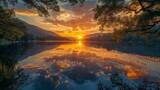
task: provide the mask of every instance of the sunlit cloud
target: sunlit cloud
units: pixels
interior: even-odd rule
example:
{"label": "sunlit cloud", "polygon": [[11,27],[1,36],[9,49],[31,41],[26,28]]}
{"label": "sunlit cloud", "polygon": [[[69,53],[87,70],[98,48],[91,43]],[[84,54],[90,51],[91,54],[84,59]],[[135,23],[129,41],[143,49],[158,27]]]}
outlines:
{"label": "sunlit cloud", "polygon": [[25,9],[27,10],[15,10],[15,13],[19,15],[30,16],[38,16],[37,12],[35,10],[29,9]]}
{"label": "sunlit cloud", "polygon": [[48,31],[51,31],[58,34],[62,36],[69,37],[76,37],[79,35],[85,35],[93,33],[99,32],[98,27],[96,23],[93,18],[94,16],[94,14],[92,10],[95,6],[97,1],[95,0],[87,0],[84,5],[85,6],[81,7],[78,5],[73,6],[73,5],[65,3],[65,4],[60,3],[61,10],[60,12],[56,12],[50,11],[50,17],[39,17],[39,16],[36,10],[32,9],[28,9],[20,4],[15,10],[17,17],[24,21],[25,21],[30,24],[35,25],[39,27]]}
{"label": "sunlit cloud", "polygon": [[[77,28],[81,28],[79,29],[84,30],[92,28],[97,26],[96,22],[95,22],[91,19],[93,19],[93,13],[89,12],[91,13],[88,13],[82,16],[76,16],[76,17],[72,19],[72,18],[69,17],[71,16],[67,14],[65,17],[61,18],[63,15],[58,16],[59,18],[55,20],[51,18],[46,18],[44,21],[44,23],[52,23],[54,25],[59,25],[57,24],[69,27],[72,27],[74,29],[72,30],[77,30]],[[70,19],[63,20],[64,19],[68,17]]]}

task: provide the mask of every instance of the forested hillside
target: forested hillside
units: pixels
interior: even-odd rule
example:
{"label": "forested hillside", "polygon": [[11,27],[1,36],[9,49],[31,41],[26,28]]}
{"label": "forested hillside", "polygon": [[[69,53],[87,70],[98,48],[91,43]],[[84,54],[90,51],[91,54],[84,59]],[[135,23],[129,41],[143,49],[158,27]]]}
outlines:
{"label": "forested hillside", "polygon": [[17,23],[19,22],[14,22],[13,17],[14,19],[15,14],[13,10],[8,9],[1,7],[0,8],[0,13],[1,11],[0,16],[0,40],[10,40],[8,41],[15,40],[21,40],[25,38],[25,35],[24,34],[26,30],[25,26],[22,24]]}
{"label": "forested hillside", "polygon": [[15,14],[13,10],[4,8],[5,7],[0,7],[0,13],[1,11],[0,16],[0,41],[20,41],[37,40],[67,40],[67,39],[60,36],[52,32],[50,32],[40,28],[33,25],[31,25],[25,22],[20,20],[17,18],[15,18]]}

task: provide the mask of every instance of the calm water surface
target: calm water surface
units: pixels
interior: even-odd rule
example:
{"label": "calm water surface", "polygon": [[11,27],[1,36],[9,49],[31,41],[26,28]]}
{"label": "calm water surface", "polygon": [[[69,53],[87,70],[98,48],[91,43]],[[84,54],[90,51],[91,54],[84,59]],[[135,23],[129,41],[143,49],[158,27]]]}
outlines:
{"label": "calm water surface", "polygon": [[[112,73],[117,72],[122,73],[127,76],[129,81],[133,82],[137,82],[142,80],[147,79],[151,81],[158,82],[160,81],[160,43],[121,43],[109,42],[105,43],[87,42],[83,42],[79,41],[79,42],[70,43],[64,42],[66,43],[57,43],[53,42],[43,43],[42,42],[36,43],[30,43],[26,44],[26,43],[15,45],[6,46],[12,51],[6,51],[8,49],[1,50],[4,54],[2,58],[11,57],[17,61],[16,67],[20,67],[24,69],[23,72],[30,76],[21,87],[20,85],[20,89],[25,90],[97,90],[97,83],[101,82],[110,84],[110,78],[109,78]],[[7,54],[9,55],[5,55],[5,51]]]}

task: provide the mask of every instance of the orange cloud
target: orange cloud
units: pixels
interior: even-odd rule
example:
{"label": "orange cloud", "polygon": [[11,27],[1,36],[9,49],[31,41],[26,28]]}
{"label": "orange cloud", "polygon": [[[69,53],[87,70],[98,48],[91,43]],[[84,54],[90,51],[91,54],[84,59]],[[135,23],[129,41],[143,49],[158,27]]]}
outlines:
{"label": "orange cloud", "polygon": [[129,78],[134,80],[135,79],[141,78],[142,77],[147,76],[148,73],[144,70],[139,68],[136,68],[132,66],[127,65],[125,66],[124,67],[125,71],[126,69],[126,73]]}
{"label": "orange cloud", "polygon": [[93,20],[94,18],[94,12],[92,10],[96,5],[96,1],[92,0],[94,1],[86,1],[84,6],[82,7],[81,7],[78,5],[72,6],[69,4],[61,6],[63,7],[61,12],[57,13],[56,12],[52,13],[50,18],[45,19],[44,23],[48,23],[48,22],[58,26],[59,25],[69,27],[71,27],[73,31],[81,30],[85,30],[97,27],[97,25],[95,21]]}
{"label": "orange cloud", "polygon": [[30,16],[38,16],[38,14],[36,10],[30,9],[25,9],[23,10],[15,10],[15,13],[19,15]]}
{"label": "orange cloud", "polygon": [[35,25],[48,31],[51,31],[61,35],[61,36],[70,37],[77,37],[77,35],[85,35],[93,33],[98,32],[97,24],[96,23],[93,19],[94,17],[94,13],[92,12],[92,8],[94,8],[96,4],[96,2],[94,1],[86,1],[84,6],[83,7],[79,7],[79,5],[71,6],[73,5],[67,4],[67,5],[65,4],[61,6],[61,11],[59,12],[54,12],[50,11],[50,17],[44,18],[46,17],[39,17],[37,11],[34,9],[28,9],[20,5],[21,8],[16,8],[15,11],[17,15],[17,17],[24,21],[28,22],[30,24]]}
{"label": "orange cloud", "polygon": [[68,16],[68,19],[70,15],[66,14],[68,15],[62,18],[58,18],[55,20],[51,18],[49,18],[45,19],[44,23],[51,23],[55,25],[62,25],[68,27],[72,27],[73,29],[71,30],[77,30],[77,28],[81,29],[82,30],[90,29],[96,27],[97,27],[96,21],[95,23],[93,19],[93,14],[94,13],[90,12],[83,15],[79,16],[76,16],[76,18],[65,20]]}

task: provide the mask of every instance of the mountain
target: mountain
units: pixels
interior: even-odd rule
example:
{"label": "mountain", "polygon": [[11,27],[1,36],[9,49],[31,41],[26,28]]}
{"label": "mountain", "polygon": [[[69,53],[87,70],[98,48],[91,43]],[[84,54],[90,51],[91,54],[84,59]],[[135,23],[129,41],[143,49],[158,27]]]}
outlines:
{"label": "mountain", "polygon": [[31,25],[25,22],[23,22],[27,29],[27,32],[26,33],[32,34],[34,38],[41,40],[68,40],[66,38],[62,37],[59,35],[53,32],[48,31],[33,25]]}
{"label": "mountain", "polygon": [[84,36],[84,40],[91,41],[113,41],[112,37],[112,33],[94,33],[96,34],[92,34]]}
{"label": "mountain", "polygon": [[62,37],[52,32],[47,31],[36,26],[28,24],[29,23],[24,22],[25,27],[26,26],[28,34],[29,33],[30,33],[35,36],[40,37],[52,36],[55,37]]}
{"label": "mountain", "polygon": [[22,26],[23,26],[23,29],[20,30],[24,33],[24,35],[22,39],[23,40],[27,41],[30,40],[68,40],[68,39],[61,36],[53,32],[49,31],[46,30],[38,27],[34,25],[28,24],[27,22],[20,20],[16,18],[12,19],[13,22],[16,22],[17,25]]}

